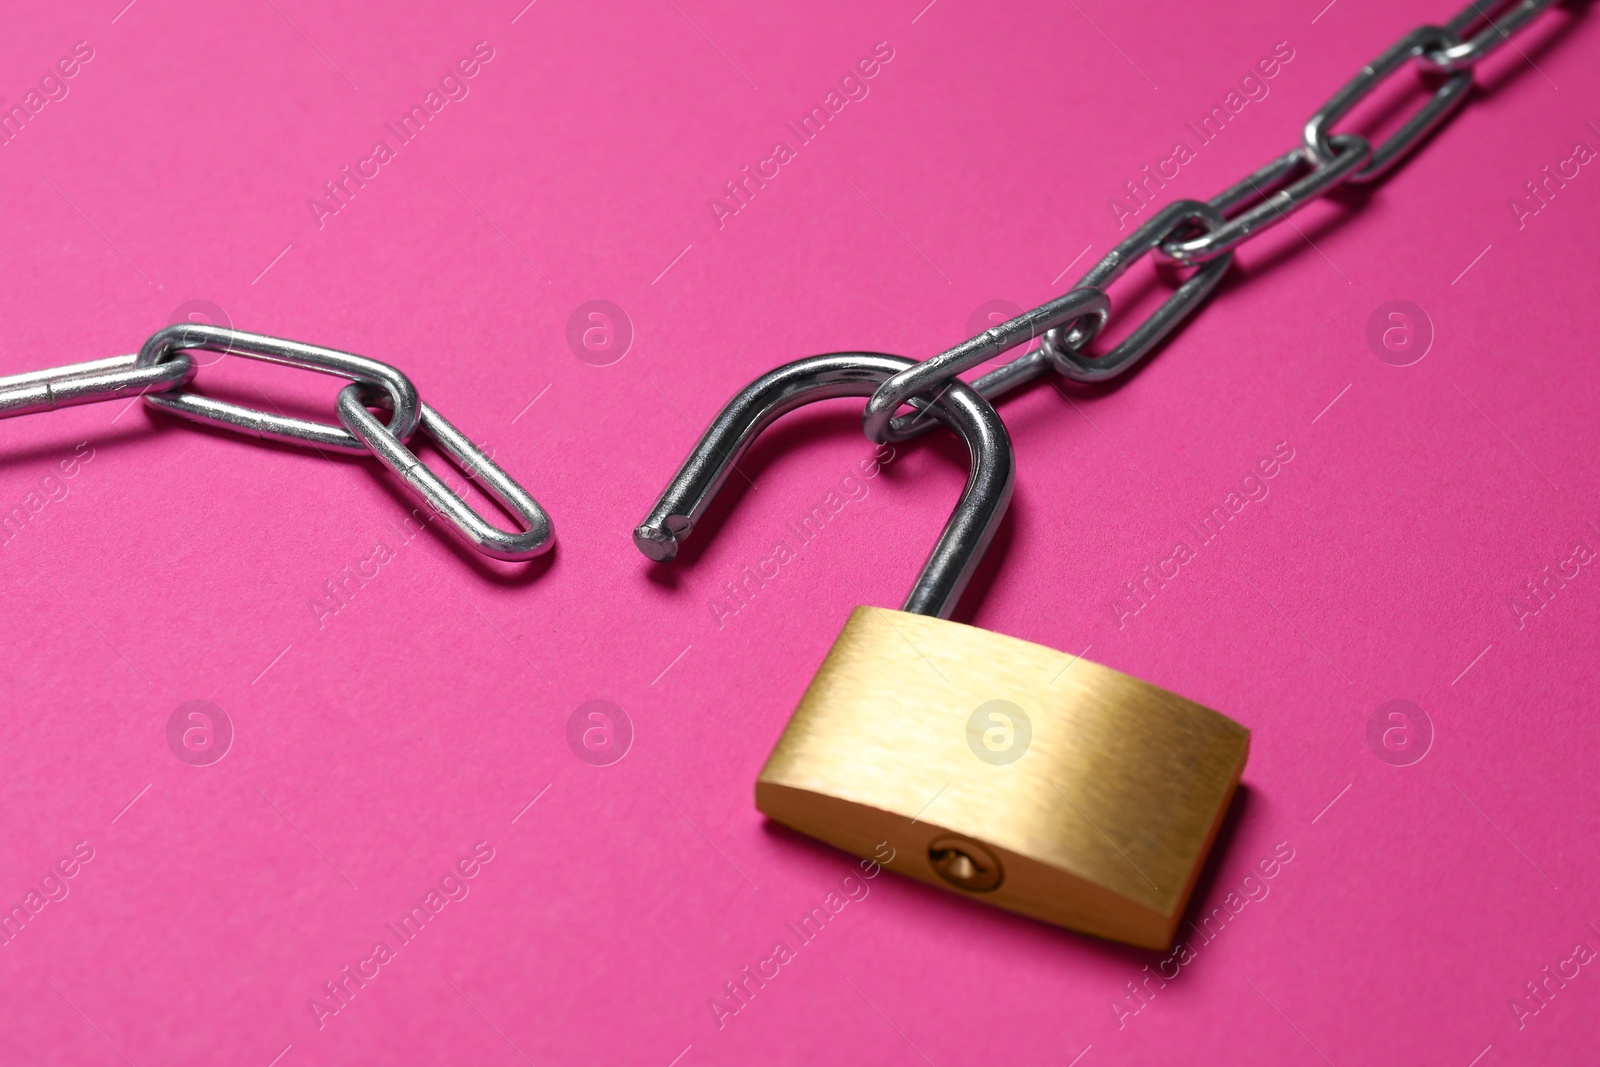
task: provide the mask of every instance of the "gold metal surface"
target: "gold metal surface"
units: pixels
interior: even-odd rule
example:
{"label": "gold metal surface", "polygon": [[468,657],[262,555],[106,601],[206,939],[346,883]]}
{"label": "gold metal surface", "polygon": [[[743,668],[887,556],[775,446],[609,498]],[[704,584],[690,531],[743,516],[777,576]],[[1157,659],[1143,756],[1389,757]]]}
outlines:
{"label": "gold metal surface", "polygon": [[944,620],[873,607],[855,608],[769,758],[756,785],[756,806],[769,817],[856,855],[871,858],[882,841],[894,848],[892,870],[1051,923],[1140,947],[1168,947],[1248,757],[1249,730],[1217,712],[1098,664],[1025,641]]}

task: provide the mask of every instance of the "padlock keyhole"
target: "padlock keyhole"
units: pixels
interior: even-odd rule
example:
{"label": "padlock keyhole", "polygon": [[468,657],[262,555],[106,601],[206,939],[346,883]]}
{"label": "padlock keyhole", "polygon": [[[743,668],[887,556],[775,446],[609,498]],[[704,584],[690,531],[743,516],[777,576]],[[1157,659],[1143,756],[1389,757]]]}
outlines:
{"label": "padlock keyhole", "polygon": [[990,850],[975,842],[963,838],[945,837],[930,843],[928,854],[930,864],[943,880],[955,887],[974,892],[985,892],[994,890],[1001,884],[1004,874],[998,859]]}

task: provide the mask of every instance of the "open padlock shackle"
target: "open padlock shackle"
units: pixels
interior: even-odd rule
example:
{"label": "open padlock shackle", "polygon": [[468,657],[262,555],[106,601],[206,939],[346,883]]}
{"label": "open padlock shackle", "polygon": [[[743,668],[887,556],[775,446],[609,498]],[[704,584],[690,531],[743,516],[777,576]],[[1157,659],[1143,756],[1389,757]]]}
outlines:
{"label": "open padlock shackle", "polygon": [[[786,413],[813,402],[848,396],[869,397],[887,378],[915,364],[911,359],[879,353],[849,352],[814,356],[794,361],[757,378],[731,399],[695,446],[633,537],[636,545],[650,560],[670,561],[721,488],[736,463],[765,428]],[[965,488],[901,610],[948,619],[984,553],[1009,504],[1015,477],[1014,453],[1008,433],[993,406],[964,384],[955,380],[926,411],[958,433],[967,445],[972,465]]]}

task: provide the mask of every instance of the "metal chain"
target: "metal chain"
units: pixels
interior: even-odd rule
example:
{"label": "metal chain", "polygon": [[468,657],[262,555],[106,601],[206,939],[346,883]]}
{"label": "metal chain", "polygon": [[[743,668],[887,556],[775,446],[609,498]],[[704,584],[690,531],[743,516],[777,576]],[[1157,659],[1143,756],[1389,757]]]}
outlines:
{"label": "metal chain", "polygon": [[[1305,123],[1302,143],[1205,201],[1183,200],[1169,204],[1115,247],[1064,295],[886,379],[868,401],[862,418],[867,439],[878,444],[908,440],[939,424],[923,413],[962,372],[1044,333],[1040,346],[969,383],[980,396],[992,401],[1053,368],[1066,379],[1084,384],[1108,382],[1130,371],[1204,302],[1230,266],[1237,247],[1346,183],[1361,184],[1383,178],[1464,102],[1473,84],[1473,69],[1555,0],[1474,1],[1443,26],[1421,26],[1407,33],[1342,87]],[[1091,356],[1084,351],[1107,322],[1111,306],[1105,291],[1137,258],[1152,252],[1177,266],[1197,268],[1160,307],[1108,353]],[[1332,127],[1393,73],[1414,61],[1423,74],[1443,77],[1437,89],[1395,132],[1375,147],[1362,135],[1332,132]],[[911,414],[895,416],[907,404],[916,410]],[[1468,39],[1462,36],[1479,24],[1484,27]]]}
{"label": "metal chain", "polygon": [[[1180,200],[1161,209],[1091,268],[1067,293],[937,355],[891,374],[871,393],[862,426],[873,443],[909,440],[939,423],[929,413],[958,383],[958,374],[1043,335],[1039,346],[971,382],[976,394],[990,401],[1053,369],[1071,382],[1106,383],[1132,370],[1205,301],[1231,265],[1235,248],[1345,183],[1368,183],[1386,175],[1467,99],[1475,66],[1552,4],[1554,0],[1472,2],[1443,26],[1421,26],[1406,34],[1329,98],[1304,126],[1304,142],[1206,201]],[[528,560],[552,547],[550,519],[536,500],[438,412],[422,402],[409,378],[389,364],[330,349],[212,326],[179,325],[156,332],[137,353],[0,378],[0,419],[112,399],[144,398],[147,404],[188,419],[216,424],[270,440],[338,452],[374,455],[400,478],[410,493],[447,520],[448,528],[476,551],[504,560]],[[200,349],[282,364],[350,379],[338,397],[336,426],[255,409],[187,391],[197,369],[187,352]],[[1139,259],[1151,253],[1194,272],[1162,304],[1107,354],[1091,356],[1084,351],[1104,327],[1112,310],[1105,290]],[[1443,79],[1433,95],[1376,148],[1360,135],[1332,133],[1332,127],[1393,73],[1410,62]],[[510,534],[491,525],[405,447],[419,429],[522,521],[524,530]],[[387,424],[372,415],[369,406],[389,411]],[[906,404],[916,409],[912,415],[894,416]]]}
{"label": "metal chain", "polygon": [[[475,550],[501,560],[526,562],[553,546],[550,518],[533,496],[433,408],[422,401],[410,380],[393,366],[358,355],[287,340],[206,325],[176,325],[154,333],[136,354],[77,363],[0,378],[0,419],[100,401],[143,397],[147,405],[194,421],[216,425],[269,440],[335,452],[373,455],[398,475],[410,494],[446,520],[446,528]],[[340,427],[252,408],[188,391],[197,369],[188,351],[204,350],[285,365],[350,379],[336,402]],[[493,526],[412,454],[405,444],[419,431],[454,459],[463,471],[522,521],[523,530],[511,533]],[[387,424],[372,415],[368,405],[389,411]]]}

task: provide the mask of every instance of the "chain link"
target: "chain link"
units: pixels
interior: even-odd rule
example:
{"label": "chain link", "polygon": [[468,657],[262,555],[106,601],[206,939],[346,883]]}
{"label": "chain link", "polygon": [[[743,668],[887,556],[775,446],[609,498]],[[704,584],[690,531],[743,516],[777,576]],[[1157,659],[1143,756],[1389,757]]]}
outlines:
{"label": "chain link", "polygon": [[421,403],[420,434],[451,456],[471,479],[479,480],[498,501],[521,518],[524,528],[520,533],[510,534],[490,524],[415,456],[395,434],[368,410],[367,404],[382,405],[390,399],[381,391],[366,392],[367,383],[357,382],[341,389],[336,409],[341,422],[386,466],[399,476],[412,494],[447,520],[450,530],[467,545],[488,556],[507,561],[524,561],[544,552],[550,545],[550,518],[536,500],[469,439],[427,403]]}
{"label": "chain link", "polygon": [[[988,330],[889,379],[870,399],[863,418],[869,438],[876,442],[908,440],[938,423],[921,413],[905,422],[890,419],[894,412],[914,396],[945,385],[960,372],[980,364],[1001,353],[1034,340],[1050,330],[1087,319],[1080,329],[1091,337],[1106,321],[1110,302],[1102,289],[1081,285],[1060,297]],[[1044,363],[1034,359],[1029,365],[1033,375],[1043,372]],[[1029,360],[1031,352],[1007,365],[1012,366]]]}
{"label": "chain link", "polygon": [[[1346,180],[1373,156],[1369,141],[1360,135],[1334,134],[1329,140],[1336,153],[1332,160],[1322,164],[1308,148],[1298,145],[1210,199],[1208,203],[1228,220],[1223,225],[1207,233],[1185,240],[1168,241],[1160,247],[1163,255],[1186,267],[1206,262],[1232,250],[1251,237],[1276,224]],[[1236,216],[1236,210],[1255,199],[1260,201]],[[1298,171],[1307,172],[1292,181]]]}
{"label": "chain link", "polygon": [[1497,21],[1491,18],[1491,13],[1508,6],[1504,0],[1495,3],[1483,4],[1473,2],[1445,24],[1445,29],[1460,38],[1476,23],[1487,21],[1489,25],[1470,39],[1442,49],[1425,51],[1421,57],[1429,65],[1441,71],[1455,72],[1471,68],[1508,41],[1510,37],[1552,4],[1555,0],[1521,0]]}
{"label": "chain link", "polygon": [[[420,400],[413,385],[401,372],[386,364],[360,356],[307,344],[206,325],[181,324],[158,331],[143,345],[138,358],[141,366],[156,366],[185,349],[199,349],[305,369],[383,386],[391,405],[390,432],[403,439],[410,439],[420,419]],[[190,420],[217,424],[232,430],[283,443],[309,445],[325,451],[360,454],[368,452],[362,441],[339,427],[270,412],[179,389],[168,393],[146,395],[145,403]]]}
{"label": "chain link", "polygon": [[[1333,95],[1307,122],[1304,131],[1305,143],[1321,163],[1331,162],[1336,152],[1331,143],[1330,127],[1366,97],[1393,73],[1429,49],[1458,45],[1461,39],[1443,27],[1423,26],[1410,32],[1381,54]],[[1449,75],[1429,99],[1388,138],[1373,149],[1370,161],[1347,179],[1353,183],[1367,183],[1382,176],[1420,143],[1422,139],[1463,103],[1473,80],[1472,71],[1466,70]]]}
{"label": "chain link", "polygon": [[[373,455],[399,475],[410,490],[448,522],[451,531],[476,550],[497,559],[522,562],[546,552],[554,543],[548,514],[528,492],[438,412],[423,402],[409,379],[395,367],[361,356],[272,337],[201,324],[178,324],[154,333],[137,354],[88,361],[0,378],[0,419],[100,401],[143,397],[148,405],[194,421],[215,424],[270,440],[330,451]],[[336,412],[343,427],[268,412],[186,391],[197,370],[189,350],[206,350],[291,366],[352,380],[339,394]],[[523,531],[509,534],[489,524],[417,459],[404,444],[419,430],[522,521]],[[372,415],[367,405],[389,411],[387,425]]]}
{"label": "chain link", "polygon": [[[1076,330],[1056,330],[1046,335],[1044,346],[1056,370],[1068,379],[1085,384],[1099,384],[1120,376],[1138,364],[1209,296],[1233,262],[1232,252],[1224,252],[1200,267],[1169,296],[1166,301],[1109,352],[1100,357],[1087,357],[1081,351],[1091,339]],[[1224,216],[1209,204],[1192,200],[1178,200],[1160,210],[1087,272],[1077,285],[1110,286],[1136,261],[1181,233],[1197,228],[1207,235],[1225,226]]]}
{"label": "chain link", "polygon": [[[1336,92],[1304,125],[1303,142],[1203,203],[1186,199],[1169,204],[1110,252],[1065,295],[887,379],[870,398],[863,416],[863,430],[873,443],[907,440],[937,425],[922,412],[964,371],[1031,337],[1031,326],[1049,320],[1053,308],[1079,308],[1047,331],[1041,346],[969,383],[980,396],[992,401],[1053,368],[1066,379],[1083,384],[1108,382],[1134,368],[1203,303],[1231,264],[1234,249],[1342,185],[1370,183],[1386,175],[1465,101],[1473,83],[1473,67],[1554,2],[1549,0],[1473,2],[1443,26],[1422,26],[1408,32]],[[1105,291],[1134,261],[1153,250],[1164,260],[1195,270],[1159,308],[1105,355],[1091,356],[1084,351],[1111,314]],[[1360,134],[1332,132],[1332,127],[1394,73],[1414,61],[1421,73],[1443,79],[1427,100],[1376,147]],[[1479,24],[1487,24],[1469,39],[1462,36]],[[890,417],[909,404],[915,413]]]}

